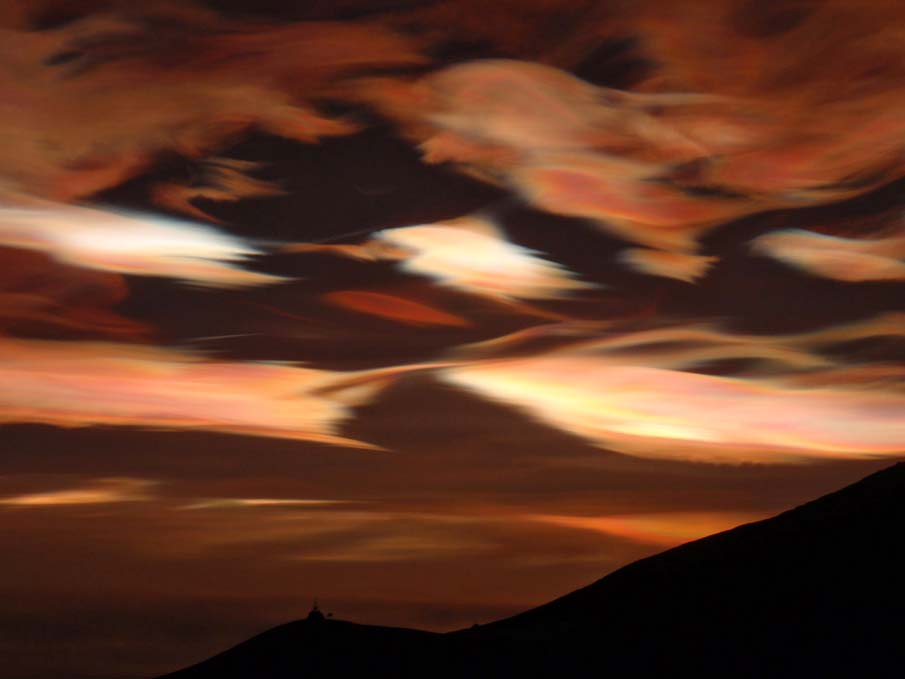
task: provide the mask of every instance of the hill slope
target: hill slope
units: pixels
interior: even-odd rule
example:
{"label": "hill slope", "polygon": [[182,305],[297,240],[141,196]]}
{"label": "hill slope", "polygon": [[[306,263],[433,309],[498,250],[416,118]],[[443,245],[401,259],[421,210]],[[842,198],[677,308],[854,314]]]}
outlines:
{"label": "hill slope", "polygon": [[364,626],[335,621],[302,621],[276,628],[193,668],[169,675],[166,679],[268,679],[353,676],[364,673],[374,677],[458,677],[648,675],[681,672],[725,677],[900,676],[905,658],[905,475],[903,462],[838,491],[775,517],[692,542],[629,565],[580,590],[522,614],[474,629],[442,635],[401,629]]}

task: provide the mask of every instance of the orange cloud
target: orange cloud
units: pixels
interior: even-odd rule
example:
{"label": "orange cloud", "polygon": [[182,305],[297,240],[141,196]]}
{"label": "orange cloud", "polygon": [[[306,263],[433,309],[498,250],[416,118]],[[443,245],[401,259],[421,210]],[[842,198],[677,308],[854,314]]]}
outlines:
{"label": "orange cloud", "polygon": [[77,488],[25,494],[0,498],[0,505],[23,507],[46,507],[103,504],[151,500],[150,490],[156,483],[146,479],[119,477],[110,478],[100,478]]}
{"label": "orange cloud", "polygon": [[460,327],[470,326],[470,322],[463,318],[414,301],[387,294],[367,291],[347,290],[349,291],[336,291],[322,295],[322,300],[340,307],[412,325],[434,325]]}
{"label": "orange cloud", "polygon": [[727,116],[729,103],[717,97],[673,94],[651,95],[631,93],[594,86],[553,67],[511,60],[481,60],[453,66],[409,84],[383,80],[364,83],[360,95],[402,122],[430,162],[452,161],[478,173],[482,177],[507,184],[534,205],[559,214],[595,219],[600,227],[635,243],[672,249],[693,249],[695,236],[709,226],[765,207],[750,201],[691,194],[668,179],[670,168],[723,151],[676,128],[667,115]]}
{"label": "orange cloud", "polygon": [[552,525],[596,532],[663,547],[669,547],[727,530],[736,526],[763,518],[763,514],[751,514],[724,512],[666,512],[629,515],[595,516],[533,515],[530,520]]}
{"label": "orange cloud", "polygon": [[620,259],[631,267],[642,273],[672,278],[692,283],[706,275],[711,266],[717,261],[716,257],[709,256],[691,255],[683,253],[637,248],[629,248],[622,253]]}
{"label": "orange cloud", "polygon": [[20,330],[27,329],[44,330],[50,328],[63,332],[96,334],[126,338],[144,337],[149,331],[143,324],[114,313],[111,309],[126,298],[127,288],[121,275],[95,271],[59,264],[41,253],[10,248],[0,248],[0,329]]}
{"label": "orange cloud", "polygon": [[285,498],[210,498],[190,503],[180,508],[184,510],[219,509],[247,508],[318,507],[340,504],[347,504],[348,501],[313,499]]}
{"label": "orange cloud", "polygon": [[768,233],[753,240],[751,244],[755,252],[772,258],[816,276],[847,282],[882,281],[905,281],[905,236],[868,239],[845,238],[796,229]]}
{"label": "orange cloud", "polygon": [[589,154],[551,155],[513,167],[508,174],[515,188],[531,203],[553,213],[596,220],[599,228],[630,242],[670,250],[694,250],[697,236],[713,226],[757,209],[735,199],[701,199],[665,182],[653,181],[657,176],[653,168],[639,177],[636,170],[630,174],[625,171],[625,163]]}
{"label": "orange cloud", "polygon": [[[647,76],[630,91],[595,86],[553,66],[510,59],[489,59],[456,64],[414,80],[374,79],[362,82],[355,94],[395,120],[420,147],[427,162],[451,162],[468,173],[511,189],[535,206],[554,213],[593,220],[598,227],[628,241],[673,252],[693,253],[702,232],[751,213],[832,202],[858,195],[901,176],[905,106],[899,83],[905,74],[901,36],[902,10],[891,2],[855,8],[849,3],[833,0],[776,18],[771,9],[736,0],[714,0],[698,4],[691,13],[658,1],[638,2],[613,23],[604,13],[588,12],[578,42],[594,45],[593,35],[623,34],[637,39],[637,54],[651,63]],[[647,273],[671,272],[670,267],[648,266]],[[770,26],[792,19],[785,29],[772,32]]]}
{"label": "orange cloud", "polygon": [[273,283],[283,279],[275,276],[244,270],[230,263],[245,259],[259,252],[240,239],[203,225],[163,218],[82,207],[40,203],[26,206],[0,207],[0,245],[44,252],[64,263],[98,270],[149,276],[166,276],[202,285],[229,287]]}
{"label": "orange cloud", "polygon": [[204,162],[201,180],[188,185],[177,183],[159,183],[152,188],[152,198],[157,205],[204,220],[219,222],[192,202],[198,199],[219,202],[233,202],[246,198],[261,198],[285,194],[275,183],[252,177],[248,173],[258,167],[257,163],[226,158],[211,158]]}
{"label": "orange cloud", "polygon": [[[605,448],[643,457],[720,462],[788,462],[806,459],[895,456],[905,451],[905,397],[896,378],[901,373],[883,364],[846,365],[824,355],[825,348],[854,339],[903,335],[905,326],[891,315],[822,331],[777,337],[734,335],[703,326],[684,326],[620,334],[608,330],[604,336],[578,341],[582,332],[599,333],[599,325],[577,323],[570,332],[554,332],[548,327],[469,347],[449,360],[346,373],[270,364],[214,361],[175,351],[100,344],[3,340],[0,344],[0,380],[18,387],[0,394],[3,421],[48,423],[60,426],[119,425],[173,429],[196,429],[371,447],[337,435],[338,426],[351,415],[351,408],[371,400],[384,385],[409,372],[424,372],[488,398],[518,407],[529,416]],[[539,334],[566,346],[514,358],[504,356]],[[698,367],[741,358],[751,367],[720,376],[697,372]]]}
{"label": "orange cloud", "polygon": [[0,86],[5,104],[0,111],[0,176],[12,191],[68,201],[113,186],[146,169],[161,151],[173,151],[189,157],[203,157],[255,125],[266,132],[308,142],[330,135],[347,134],[357,128],[349,122],[329,119],[317,112],[310,102],[338,78],[360,69],[417,63],[422,60],[408,40],[378,24],[319,22],[273,25],[229,21],[201,7],[184,3],[151,3],[124,11],[110,10],[73,21],[56,30],[29,31],[11,22],[0,38]]}

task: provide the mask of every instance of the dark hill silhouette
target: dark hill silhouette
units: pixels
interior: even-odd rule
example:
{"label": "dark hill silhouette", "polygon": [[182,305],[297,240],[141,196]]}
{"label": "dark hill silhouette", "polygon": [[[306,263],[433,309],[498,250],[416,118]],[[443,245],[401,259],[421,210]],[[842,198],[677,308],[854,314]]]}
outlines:
{"label": "dark hill silhouette", "polygon": [[194,667],[167,675],[166,679],[266,679],[321,677],[528,677],[673,676],[679,674],[730,677],[903,676],[905,660],[905,463],[900,463],[841,490],[767,520],[749,524],[684,545],[627,566],[582,589],[524,613],[480,627],[447,634],[361,625],[331,620],[305,620],[278,627]]}

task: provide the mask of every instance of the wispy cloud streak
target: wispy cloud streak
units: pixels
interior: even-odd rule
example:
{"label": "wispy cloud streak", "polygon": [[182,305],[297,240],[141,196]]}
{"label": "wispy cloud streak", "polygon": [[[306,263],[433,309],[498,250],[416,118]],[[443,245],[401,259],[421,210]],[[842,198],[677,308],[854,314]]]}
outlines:
{"label": "wispy cloud streak", "polygon": [[847,282],[882,281],[905,281],[905,235],[871,239],[847,238],[795,229],[767,233],[751,242],[754,251],[816,276]]}
{"label": "wispy cloud streak", "polygon": [[73,488],[23,494],[0,498],[0,505],[20,507],[64,507],[74,505],[89,505],[144,501],[152,499],[153,495],[151,491],[156,482],[146,479],[118,477],[96,479],[89,483]]}
{"label": "wispy cloud streak", "polygon": [[125,345],[1,340],[0,349],[0,421],[43,423],[66,427],[98,425],[118,425],[171,430],[201,430],[302,440],[359,447],[373,447],[338,435],[335,431],[351,415],[351,407],[368,401],[394,371],[340,373],[276,364],[211,361],[173,350],[130,347]]}

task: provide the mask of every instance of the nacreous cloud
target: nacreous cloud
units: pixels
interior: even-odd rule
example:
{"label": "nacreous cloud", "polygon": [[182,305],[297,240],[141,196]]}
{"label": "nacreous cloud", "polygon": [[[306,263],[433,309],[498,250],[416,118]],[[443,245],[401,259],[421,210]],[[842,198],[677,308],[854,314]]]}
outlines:
{"label": "nacreous cloud", "polygon": [[232,264],[259,253],[256,249],[239,239],[207,226],[188,222],[136,214],[126,214],[98,209],[47,203],[27,206],[0,207],[0,245],[44,252],[64,263],[91,269],[136,275],[169,277],[201,285],[228,287],[257,285],[278,282],[280,277],[245,270]]}
{"label": "nacreous cloud", "polygon": [[712,256],[692,255],[684,253],[638,248],[629,248],[622,252],[620,258],[622,262],[639,272],[657,276],[667,277],[692,283],[706,275],[711,266],[716,262],[717,258]]}
{"label": "nacreous cloud", "polygon": [[[680,328],[591,340],[536,356],[478,361],[445,368],[440,373],[446,381],[499,402],[514,405],[538,420],[581,437],[601,447],[643,457],[720,462],[785,462],[811,458],[853,458],[901,455],[905,450],[905,393],[899,388],[901,373],[882,365],[839,366],[812,349],[846,339],[905,333],[901,324],[896,332],[885,318],[823,332],[774,338],[735,337],[699,328]],[[746,359],[758,366],[748,374],[715,375],[692,372],[696,367],[727,359]]]}
{"label": "nacreous cloud", "polygon": [[454,161],[482,178],[507,185],[531,203],[551,212],[596,220],[600,227],[632,242],[659,248],[689,250],[695,248],[695,236],[704,228],[762,208],[747,200],[690,194],[666,178],[671,167],[724,151],[690,135],[671,121],[675,116],[690,115],[705,117],[721,114],[728,104],[717,97],[686,95],[641,95],[597,87],[553,67],[511,60],[484,60],[455,65],[410,84],[378,80],[363,84],[361,96],[400,121],[422,149],[428,162]]}
{"label": "nacreous cloud", "polygon": [[[632,50],[650,65],[647,74],[628,91],[601,87],[552,66],[510,59],[487,59],[455,64],[413,80],[378,78],[363,81],[354,94],[398,122],[429,162],[450,162],[474,176],[510,188],[531,204],[557,214],[585,218],[626,241],[663,250],[693,253],[702,232],[754,212],[834,202],[864,193],[901,176],[905,107],[900,84],[905,73],[901,36],[902,10],[894,3],[873,3],[863,7],[839,0],[828,0],[803,12],[784,30],[765,36],[746,31],[761,11],[739,0],[715,0],[690,9],[659,2],[639,2],[620,10],[620,26],[583,27],[590,32],[624,31],[638,45]],[[670,272],[661,260],[646,258],[640,266],[649,273]]]}
{"label": "nacreous cloud", "polygon": [[191,158],[206,157],[251,128],[306,142],[355,130],[354,124],[320,115],[311,102],[339,78],[357,70],[422,62],[409,40],[376,24],[323,21],[283,24],[231,20],[191,3],[150,2],[91,14],[50,30],[0,29],[0,85],[4,105],[0,109],[0,184],[8,182],[12,191],[68,202],[118,184],[148,168],[165,151]]}
{"label": "nacreous cloud", "polygon": [[768,233],[752,241],[752,248],[758,253],[782,262],[816,276],[847,282],[882,281],[905,281],[905,235],[873,239],[861,239],[845,238],[796,229]]}
{"label": "nacreous cloud", "polygon": [[394,374],[394,370],[348,373],[331,372],[277,364],[208,361],[172,350],[144,348],[106,344],[3,340],[0,348],[0,423],[41,423],[67,427],[98,425],[116,425],[175,430],[201,430],[302,440],[367,448],[372,446],[336,435],[337,428],[350,414],[350,407],[366,402]]}
{"label": "nacreous cloud", "polygon": [[544,259],[535,251],[510,242],[494,224],[484,219],[472,216],[451,221],[382,230],[362,245],[337,245],[303,244],[288,246],[286,251],[305,252],[323,251],[368,260],[397,260],[399,268],[409,273],[430,277],[439,284],[468,294],[492,298],[505,303],[520,299],[557,299],[579,290],[593,288],[593,284],[576,280],[572,273],[557,263]]}

